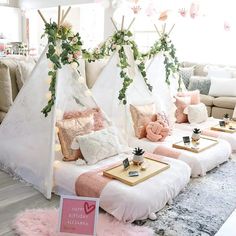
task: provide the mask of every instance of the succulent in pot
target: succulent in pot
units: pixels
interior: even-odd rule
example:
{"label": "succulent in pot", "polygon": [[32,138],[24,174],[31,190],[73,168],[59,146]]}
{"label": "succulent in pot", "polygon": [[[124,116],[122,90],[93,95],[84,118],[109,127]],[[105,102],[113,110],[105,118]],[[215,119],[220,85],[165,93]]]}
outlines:
{"label": "succulent in pot", "polygon": [[229,114],[227,113],[225,113],[223,117],[223,121],[225,121],[225,124],[229,124],[230,120]]}
{"label": "succulent in pot", "polygon": [[133,163],[137,165],[142,164],[144,160],[143,155],[145,151],[142,149],[138,147],[134,149],[132,153],[133,153]]}
{"label": "succulent in pot", "polygon": [[191,139],[192,137],[192,141],[197,142],[200,140],[201,136],[201,130],[197,128],[194,128],[193,131]]}

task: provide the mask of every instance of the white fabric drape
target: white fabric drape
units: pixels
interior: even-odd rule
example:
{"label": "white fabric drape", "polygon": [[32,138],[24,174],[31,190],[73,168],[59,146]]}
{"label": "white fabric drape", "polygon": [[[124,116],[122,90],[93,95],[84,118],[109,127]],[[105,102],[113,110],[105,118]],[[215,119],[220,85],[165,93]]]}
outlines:
{"label": "white fabric drape", "polygon": [[133,83],[129,87],[126,93],[127,104],[123,106],[122,101],[118,100],[119,92],[122,87],[123,80],[120,76],[120,69],[117,65],[119,61],[119,57],[117,51],[112,55],[107,65],[100,74],[91,90],[94,97],[99,107],[101,107],[108,116],[113,122],[115,126],[119,129],[125,140],[128,140],[128,136],[133,132],[131,114],[130,116],[129,105],[133,104],[137,105],[150,103],[155,102],[151,92],[148,89],[135,63],[133,58],[131,49],[126,45],[126,54],[128,58],[128,62],[132,69],[132,73],[129,73],[130,78],[133,79]]}
{"label": "white fabric drape", "polygon": [[[55,124],[58,119],[61,119],[65,111],[74,111],[83,110],[97,106],[89,90],[77,71],[68,65],[62,67],[57,73],[57,81],[56,92],[57,98],[51,112],[46,119],[41,112],[42,108],[47,104],[47,97],[49,85],[48,80],[49,63],[46,56],[47,47],[38,62],[31,76],[18,95],[14,103],[0,127],[0,166],[6,171],[11,173],[15,176],[20,178],[31,184],[48,198],[51,198],[53,171],[53,164],[55,157],[61,157],[61,151],[56,149],[56,144],[59,144],[56,133]],[[109,120],[106,120],[108,125]]]}

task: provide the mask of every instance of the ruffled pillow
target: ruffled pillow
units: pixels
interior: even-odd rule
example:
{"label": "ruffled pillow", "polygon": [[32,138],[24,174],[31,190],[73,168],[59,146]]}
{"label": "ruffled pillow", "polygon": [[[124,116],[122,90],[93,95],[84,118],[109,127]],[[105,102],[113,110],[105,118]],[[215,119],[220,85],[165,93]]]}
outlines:
{"label": "ruffled pillow", "polygon": [[150,103],[152,104],[140,105],[133,106],[135,105],[130,105],[130,109],[133,122],[134,132],[135,130],[135,136],[139,138],[139,139],[144,138],[145,138],[147,134],[146,131],[146,127],[150,122],[155,121],[157,120],[156,107],[154,103]]}
{"label": "ruffled pillow", "polygon": [[71,144],[75,137],[79,135],[83,135],[92,132],[94,129],[94,117],[92,113],[88,116],[77,118],[65,119],[57,122],[56,125],[58,128],[58,135],[62,150],[62,154],[64,155],[64,161],[74,161],[78,159],[78,158],[82,158],[82,155],[79,149],[75,150],[71,149]]}

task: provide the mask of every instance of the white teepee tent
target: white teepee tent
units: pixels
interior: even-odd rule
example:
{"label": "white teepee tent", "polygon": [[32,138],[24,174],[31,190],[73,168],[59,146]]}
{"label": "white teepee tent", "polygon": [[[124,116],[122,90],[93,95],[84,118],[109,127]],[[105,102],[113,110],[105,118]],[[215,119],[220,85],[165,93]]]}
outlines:
{"label": "white teepee tent", "polygon": [[166,82],[166,75],[164,62],[164,58],[162,53],[158,53],[153,59],[152,58],[149,65],[147,69],[147,77],[149,80],[153,88],[153,95],[155,98],[155,100],[159,100],[160,103],[166,114],[169,118],[171,122],[172,123],[176,122],[175,121],[174,113],[176,108],[174,104],[174,100],[173,96],[177,93],[178,83],[177,79],[173,78],[173,80],[171,77],[171,83],[169,86]]}
{"label": "white teepee tent", "polygon": [[[172,95],[168,86],[165,82],[165,69],[163,56],[157,57],[151,61],[149,68],[151,75],[147,74],[148,81],[153,87],[153,91],[150,92],[135,62],[132,50],[128,44],[124,46],[126,56],[128,57],[129,71],[129,76],[133,81],[127,90],[126,95],[127,104],[123,105],[118,99],[119,91],[122,88],[123,80],[120,76],[121,69],[117,65],[119,61],[118,51],[114,52],[106,66],[98,77],[92,89],[92,92],[98,104],[120,130],[126,139],[133,133],[132,121],[129,109],[130,104],[135,105],[139,105],[151,103],[155,103],[158,110],[165,112],[171,122],[175,122],[174,115],[174,111],[175,107],[173,101]],[[106,100],[104,95],[104,94],[106,94]]]}
{"label": "white teepee tent", "polygon": [[[43,107],[47,104],[48,100],[49,77],[48,72],[52,65],[46,56],[49,47],[46,47],[32,73],[30,77],[19,93],[14,103],[0,127],[0,168],[18,178],[22,179],[31,184],[48,198],[50,198],[53,185],[53,167],[54,159],[62,155],[57,136],[57,130],[55,127],[56,121],[62,118],[64,112],[75,110],[79,111],[98,106],[95,102],[83,79],[75,68],[69,65],[64,65],[57,71],[56,80],[56,98],[55,103],[47,117],[41,112]],[[62,13],[62,21],[58,16],[58,22],[62,22],[70,10],[70,6],[64,15]],[[39,12],[45,23],[47,23],[40,11]],[[61,10],[59,6],[59,17]]]}
{"label": "white teepee tent", "polygon": [[57,96],[55,104],[47,118],[40,112],[47,102],[48,84],[48,60],[46,56],[47,47],[38,62],[30,78],[24,86],[17,97],[12,107],[0,127],[0,158],[1,168],[14,175],[30,183],[48,198],[50,198],[51,194],[53,178],[53,163],[57,153],[61,156],[61,151],[57,149],[57,135],[55,127],[56,120],[61,118],[65,110],[83,110],[87,108],[92,108],[97,106],[90,92],[78,73],[77,70],[68,65],[62,67],[57,74],[57,81],[56,92]]}
{"label": "white teepee tent", "polygon": [[[96,81],[91,90],[94,97],[99,107],[102,108],[118,129],[124,140],[128,141],[129,134],[133,132],[131,117],[129,109],[129,105],[131,104],[150,103],[154,101],[152,94],[148,89],[135,61],[132,49],[130,45],[123,45],[123,46],[129,67],[127,69],[127,73],[130,79],[134,80],[129,86],[127,90],[125,99],[127,103],[125,105],[118,99],[119,95],[119,92],[122,88],[124,82],[120,75],[121,69],[118,65],[120,64],[119,53],[117,48],[110,57],[107,64],[99,75]],[[121,26],[121,31],[126,30],[123,28],[124,24],[124,17],[123,15]],[[135,19],[133,19],[129,25],[126,31],[128,31],[132,25]],[[112,18],[111,19],[113,24],[117,33],[118,29]]]}
{"label": "white teepee tent", "polygon": [[155,100],[152,94],[148,89],[142,76],[134,60],[132,51],[129,45],[124,46],[126,55],[128,58],[128,62],[130,66],[129,73],[129,77],[134,80],[127,90],[126,95],[127,104],[125,105],[120,101],[118,99],[119,94],[119,90],[122,88],[123,80],[120,76],[120,67],[117,66],[119,60],[118,51],[114,52],[109,61],[103,70],[100,74],[91,90],[94,97],[99,107],[101,107],[121,133],[126,140],[131,132],[133,133],[132,123],[129,108],[129,104],[135,104],[137,105],[145,103],[150,103],[155,102],[159,106],[158,100]]}

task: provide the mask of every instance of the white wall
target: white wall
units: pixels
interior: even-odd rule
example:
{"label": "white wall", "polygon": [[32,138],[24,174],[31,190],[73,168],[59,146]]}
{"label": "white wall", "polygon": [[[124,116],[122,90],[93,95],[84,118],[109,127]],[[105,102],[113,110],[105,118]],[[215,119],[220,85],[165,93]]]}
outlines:
{"label": "white wall", "polygon": [[35,9],[42,8],[55,7],[59,5],[73,5],[89,3],[95,2],[92,0],[19,0],[19,4],[22,9]]}
{"label": "white wall", "polygon": [[[63,6],[71,5],[86,4],[90,3],[94,3],[94,0],[50,0],[19,0],[19,4],[21,8],[25,10],[30,9],[35,9],[52,7],[56,7],[59,5],[65,5]],[[111,22],[110,17],[113,15],[114,9],[110,7],[111,8],[106,9],[104,15],[104,38],[102,39],[106,39],[109,36],[114,32],[114,28]]]}
{"label": "white wall", "polygon": [[3,33],[7,40],[7,41],[12,42],[20,42],[22,39],[22,17],[21,12],[19,8],[8,7],[0,6],[0,33]]}

